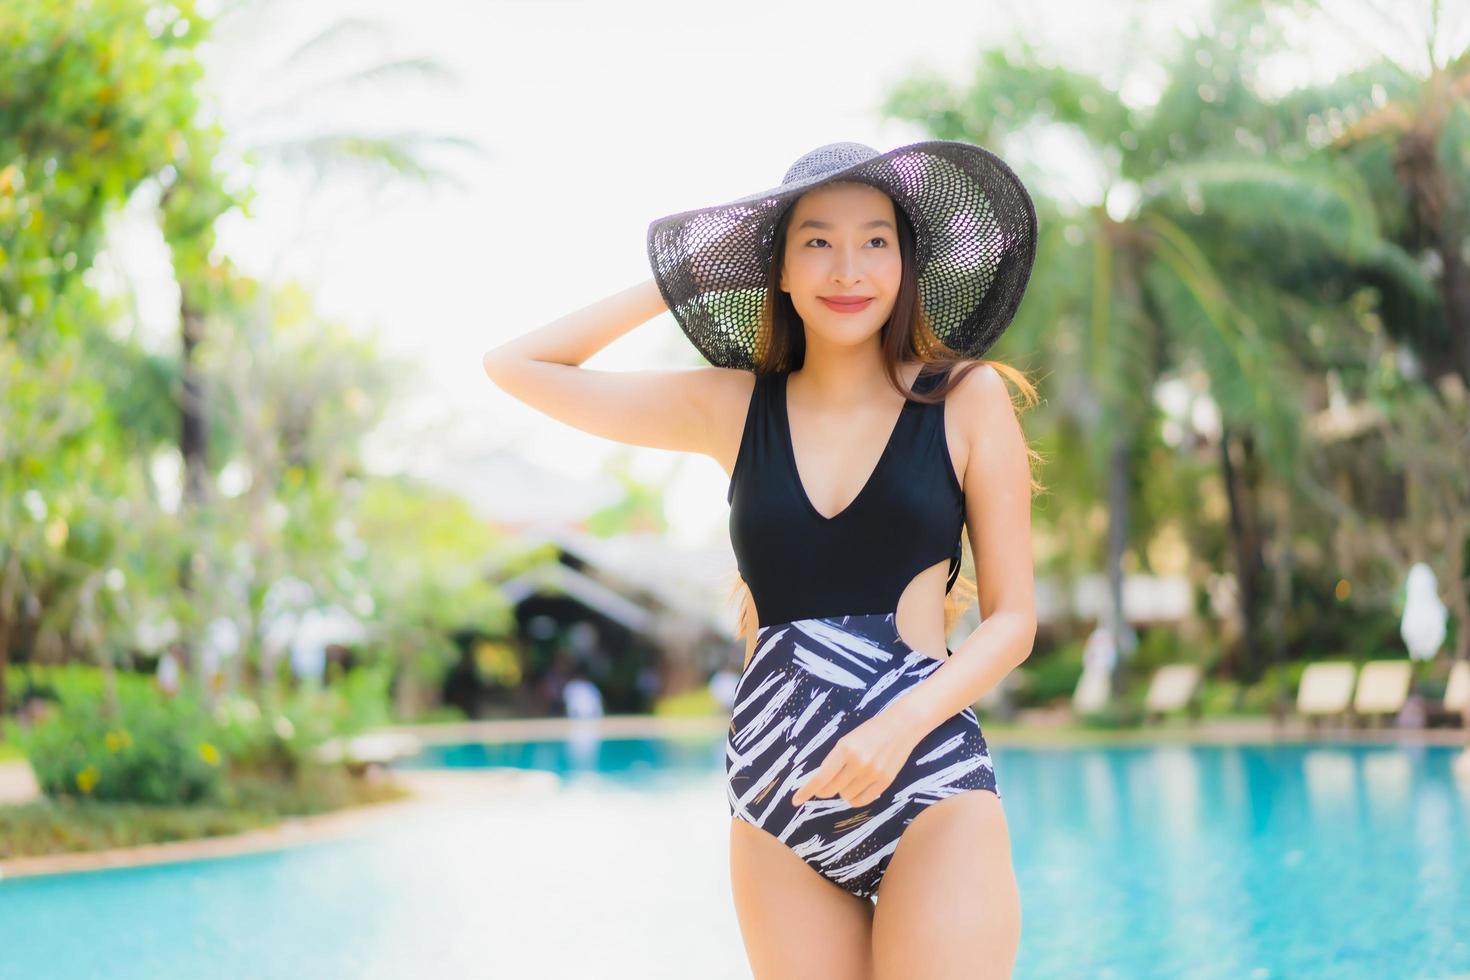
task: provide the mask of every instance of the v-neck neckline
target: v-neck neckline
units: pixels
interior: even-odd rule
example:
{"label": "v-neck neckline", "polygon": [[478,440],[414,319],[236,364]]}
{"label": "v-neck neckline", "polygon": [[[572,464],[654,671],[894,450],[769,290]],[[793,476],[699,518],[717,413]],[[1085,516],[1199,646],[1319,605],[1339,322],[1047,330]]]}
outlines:
{"label": "v-neck neckline", "polygon": [[[877,461],[869,473],[867,478],[851,501],[830,517],[821,513],[813,503],[803,482],[797,462],[792,435],[787,394],[788,371],[781,375],[779,389],[779,404],[787,459],[793,481],[804,506],[816,519],[824,524],[834,523],[853,510],[865,496],[877,479],[894,448],[901,428],[910,408],[918,403],[906,398],[892,426]],[[920,373],[909,387],[909,392],[913,393],[923,370],[921,365]]]}

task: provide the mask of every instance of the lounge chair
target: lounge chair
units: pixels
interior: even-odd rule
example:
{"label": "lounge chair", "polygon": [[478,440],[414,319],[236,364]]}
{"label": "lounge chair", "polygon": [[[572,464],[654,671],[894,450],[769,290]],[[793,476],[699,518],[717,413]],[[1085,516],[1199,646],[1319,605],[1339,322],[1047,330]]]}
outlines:
{"label": "lounge chair", "polygon": [[1194,715],[1198,716],[1198,706],[1195,697],[1202,675],[1200,665],[1188,663],[1166,664],[1154,673],[1145,697],[1145,718],[1155,715],[1161,715],[1189,708]]}
{"label": "lounge chair", "polygon": [[1356,670],[1351,662],[1316,662],[1308,665],[1302,673],[1298,688],[1296,709],[1298,714],[1306,717],[1310,726],[1323,716],[1346,716],[1351,706]]}
{"label": "lounge chair", "polygon": [[1441,705],[1444,711],[1458,714],[1462,725],[1470,723],[1470,661],[1459,659],[1451,667]]}
{"label": "lounge chair", "polygon": [[1353,710],[1356,715],[1366,717],[1396,715],[1404,706],[1410,690],[1412,675],[1412,665],[1407,659],[1370,661],[1364,664],[1360,671],[1353,700]]}
{"label": "lounge chair", "polygon": [[1111,679],[1107,670],[1084,670],[1073,693],[1072,706],[1074,713],[1080,715],[1097,712],[1106,708],[1111,698]]}

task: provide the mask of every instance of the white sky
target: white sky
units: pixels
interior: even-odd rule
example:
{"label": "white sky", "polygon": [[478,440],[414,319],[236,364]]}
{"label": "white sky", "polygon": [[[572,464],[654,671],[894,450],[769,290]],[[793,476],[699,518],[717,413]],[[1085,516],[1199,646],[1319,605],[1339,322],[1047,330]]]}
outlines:
{"label": "white sky", "polygon": [[[413,129],[467,136],[487,149],[485,157],[435,156],[468,183],[431,192],[403,186],[373,197],[349,185],[304,199],[301,184],[272,171],[257,175],[255,219],[224,222],[220,245],[248,271],[285,270],[310,284],[324,313],[382,336],[388,350],[413,357],[422,375],[377,449],[378,466],[432,473],[489,447],[504,446],[574,478],[591,474],[613,453],[629,452],[637,475],[664,485],[675,540],[706,544],[726,538],[725,474],[712,459],[617,445],[547,418],[495,390],[480,370],[483,350],[650,276],[643,236],[650,220],[666,213],[712,204],[775,184],[793,159],[821,143],[850,138],[882,149],[926,137],[919,130],[877,120],[877,105],[891,84],[922,66],[962,79],[982,48],[1005,43],[1014,30],[1076,68],[1110,76],[1131,102],[1147,102],[1159,80],[1146,52],[1170,42],[1179,20],[1202,2],[1141,4],[1143,24],[1131,25],[1119,14],[1131,5],[1049,0],[1009,3],[945,2],[810,4],[761,0],[731,4],[565,0],[416,0],[415,4],[334,0],[307,4],[275,3],[255,36],[210,60],[227,106],[270,97],[270,51],[299,42],[336,16],[378,19],[392,29],[383,42],[345,44],[349,64],[422,55],[444,63],[461,77],[457,86],[384,85],[291,118],[278,110],[250,122],[252,142],[280,133]],[[120,231],[120,260],[138,287],[142,332],[160,345],[176,344],[176,301],[156,233],[132,224]],[[703,363],[667,314],[640,327],[587,363],[599,368],[685,367]],[[1034,139],[1027,145],[994,146],[1040,193],[1089,195],[1095,184],[1081,168]]]}

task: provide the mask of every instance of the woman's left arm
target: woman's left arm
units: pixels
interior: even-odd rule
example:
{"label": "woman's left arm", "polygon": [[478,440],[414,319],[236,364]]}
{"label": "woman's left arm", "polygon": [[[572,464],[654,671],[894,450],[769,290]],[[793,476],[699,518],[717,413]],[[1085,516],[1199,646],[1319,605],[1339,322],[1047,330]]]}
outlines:
{"label": "woman's left arm", "polygon": [[938,668],[840,739],[790,798],[797,807],[813,797],[843,796],[852,806],[865,806],[890,784],[921,739],[943,722],[973,704],[1030,654],[1036,629],[1030,534],[1031,478],[1026,444],[1003,377],[987,365],[972,370],[947,397],[946,410],[960,413],[968,448],[963,485],[982,622]]}
{"label": "woman's left arm", "polygon": [[1031,653],[1036,630],[1034,571],[1031,548],[1031,473],[1025,440],[1005,380],[988,365],[971,370],[949,395],[945,410],[957,412],[968,447],[963,483],[967,526],[974,558],[981,623],[935,671],[887,709],[907,717],[921,736],[984,696]]}

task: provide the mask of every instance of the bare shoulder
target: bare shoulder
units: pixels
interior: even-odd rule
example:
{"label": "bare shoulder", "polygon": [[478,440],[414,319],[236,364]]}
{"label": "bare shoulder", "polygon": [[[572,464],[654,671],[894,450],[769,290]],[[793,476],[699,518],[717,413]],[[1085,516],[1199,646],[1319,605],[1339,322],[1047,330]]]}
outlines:
{"label": "bare shoulder", "polygon": [[972,475],[976,467],[970,463],[992,458],[1019,435],[1019,425],[1015,406],[1005,379],[993,366],[983,363],[966,371],[947,396],[946,416],[953,420],[949,424],[959,437],[961,443],[958,462],[961,472]]}
{"label": "bare shoulder", "polygon": [[1002,376],[992,365],[983,363],[974,368],[966,370],[947,397],[951,413],[960,420],[966,437],[978,436],[987,431],[994,431],[995,426],[1015,417],[1015,409],[1008,386]]}

